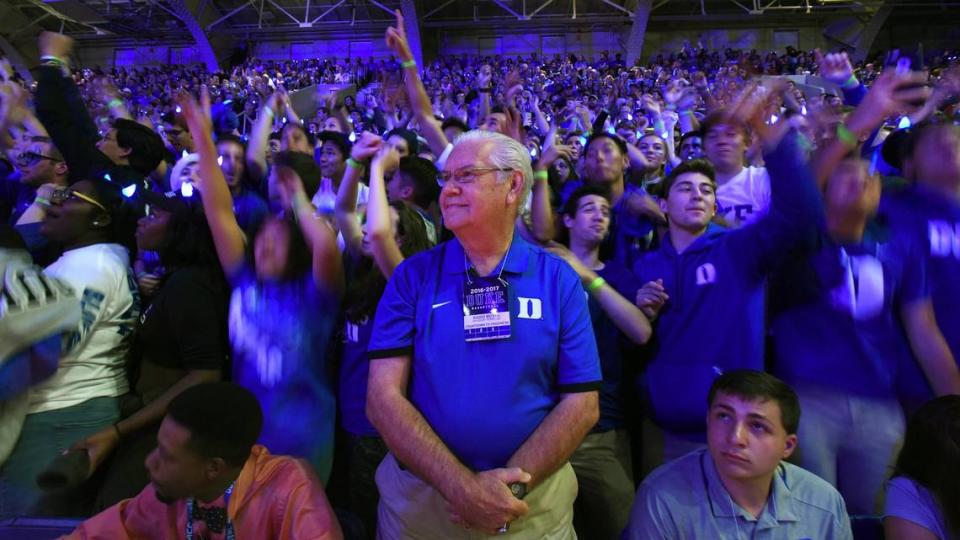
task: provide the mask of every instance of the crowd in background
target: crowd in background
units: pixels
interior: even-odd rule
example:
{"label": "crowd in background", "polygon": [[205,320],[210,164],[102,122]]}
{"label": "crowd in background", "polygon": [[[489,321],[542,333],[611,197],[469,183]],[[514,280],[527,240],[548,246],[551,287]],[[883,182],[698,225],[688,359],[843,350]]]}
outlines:
{"label": "crowd in background", "polygon": [[[955,473],[960,470],[958,429],[956,410],[926,442],[910,441],[909,415],[933,397],[960,393],[960,321],[955,313],[960,265],[960,66],[950,50],[920,58],[893,50],[854,65],[844,52],[708,50],[695,45],[630,66],[621,55],[441,56],[421,68],[411,58],[400,21],[386,36],[396,58],[245,62],[222,74],[188,66],[71,70],[69,39],[44,37],[33,88],[5,69],[0,87],[0,214],[4,243],[80,294],[80,316],[59,344],[18,343],[31,353],[31,373],[5,371],[3,428],[16,435],[0,446],[0,516],[32,514],[87,516],[135,495],[157,476],[156,433],[168,404],[190,385],[231,380],[255,394],[265,415],[259,441],[273,453],[301,457],[311,464],[335,507],[347,509],[371,538],[378,520],[378,467],[397,442],[381,434],[384,416],[369,417],[367,352],[387,347],[381,311],[397,316],[393,297],[431,250],[458,240],[442,198],[477,181],[479,168],[446,166],[475,130],[497,133],[523,146],[521,162],[495,163],[495,171],[528,170],[534,180],[515,220],[519,239],[566,260],[586,295],[602,373],[598,421],[570,460],[581,487],[574,522],[581,537],[613,538],[625,528],[644,538],[637,507],[650,503],[653,487],[635,489],[659,467],[707,445],[705,397],[717,375],[740,368],[770,372],[795,388],[803,414],[798,427],[785,425],[801,442],[791,460],[838,489],[843,514],[892,516],[888,538],[918,538],[912,522],[946,540],[960,534]],[[89,480],[58,496],[39,491],[34,480],[60,452],[72,448],[89,452]],[[603,467],[590,445],[606,445]],[[918,500],[930,511],[918,518]]]}

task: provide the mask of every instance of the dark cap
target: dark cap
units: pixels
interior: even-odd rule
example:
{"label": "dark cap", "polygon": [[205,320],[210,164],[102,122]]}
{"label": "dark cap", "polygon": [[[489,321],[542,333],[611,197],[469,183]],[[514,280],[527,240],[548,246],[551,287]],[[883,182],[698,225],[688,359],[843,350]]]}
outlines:
{"label": "dark cap", "polygon": [[334,143],[345,157],[346,158],[350,156],[352,145],[347,135],[343,133],[334,131],[321,131],[316,137],[322,142],[330,141]]}
{"label": "dark cap", "polygon": [[203,213],[202,205],[200,199],[199,193],[194,193],[194,195],[187,197],[180,193],[173,191],[161,193],[145,189],[138,189],[137,196],[142,204],[158,208],[171,213]]}
{"label": "dark cap", "polygon": [[583,153],[586,154],[586,152],[594,141],[601,138],[606,138],[612,140],[618,147],[623,155],[627,155],[627,144],[625,140],[617,135],[603,131],[599,131],[590,135],[587,139],[586,143],[583,148]]}

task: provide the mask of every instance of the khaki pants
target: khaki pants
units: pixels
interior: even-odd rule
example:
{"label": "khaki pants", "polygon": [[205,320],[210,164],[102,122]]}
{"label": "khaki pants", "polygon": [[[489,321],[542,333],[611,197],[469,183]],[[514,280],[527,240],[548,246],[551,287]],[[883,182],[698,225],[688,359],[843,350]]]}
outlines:
{"label": "khaki pants", "polygon": [[[401,470],[392,454],[388,454],[377,470],[376,480],[380,493],[377,536],[378,540],[413,539],[433,540],[440,539],[453,539],[476,540],[490,537],[484,533],[465,529],[451,522],[441,494],[407,470]],[[517,540],[568,540],[577,538],[572,525],[573,503],[577,494],[577,482],[572,467],[567,463],[528,494],[524,500],[529,504],[529,513],[524,517],[511,522],[508,534],[501,536]]]}

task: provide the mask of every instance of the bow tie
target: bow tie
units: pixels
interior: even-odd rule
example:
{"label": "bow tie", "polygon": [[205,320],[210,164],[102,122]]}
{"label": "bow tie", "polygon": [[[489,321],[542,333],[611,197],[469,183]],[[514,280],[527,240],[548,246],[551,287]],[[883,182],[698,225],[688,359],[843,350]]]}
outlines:
{"label": "bow tie", "polygon": [[219,534],[224,530],[227,519],[227,514],[225,508],[219,507],[202,508],[198,506],[193,509],[192,519],[197,520],[204,521],[211,532]]}

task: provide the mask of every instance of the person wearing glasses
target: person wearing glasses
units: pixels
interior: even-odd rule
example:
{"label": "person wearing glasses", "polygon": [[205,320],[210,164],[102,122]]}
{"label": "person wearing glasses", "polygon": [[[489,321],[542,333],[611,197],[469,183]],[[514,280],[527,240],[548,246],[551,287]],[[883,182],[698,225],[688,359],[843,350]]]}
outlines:
{"label": "person wearing glasses", "polygon": [[[53,189],[66,187],[69,173],[69,169],[62,155],[54,145],[49,137],[41,136],[31,136],[29,140],[24,143],[15,157],[15,163],[19,176],[19,181],[33,197],[39,196],[48,199]],[[22,224],[21,219],[28,212],[33,201],[29,200],[15,208],[11,218],[11,223]],[[28,217],[25,223],[36,222],[42,219],[42,215]]]}
{"label": "person wearing glasses", "polygon": [[130,252],[135,224],[134,213],[121,194],[119,186],[99,180],[83,180],[66,189],[54,191],[40,229],[41,234],[64,248],[63,255],[44,270],[46,274],[62,280],[76,290],[81,300],[81,323],[65,340],[65,352],[53,377],[31,389],[28,413],[18,442],[0,473],[0,517],[10,517],[30,513],[72,515],[79,510],[70,505],[90,500],[85,494],[73,492],[37,504],[41,497],[35,478],[51,461],[75,442],[119,421],[119,397],[128,392],[126,359],[140,312],[139,294],[130,267]]}
{"label": "person wearing glasses", "polygon": [[581,280],[565,261],[523,240],[516,232],[516,218],[531,189],[533,175],[526,147],[500,133],[471,131],[457,139],[440,176],[443,220],[456,238],[405,260],[396,268],[378,305],[367,355],[370,359],[366,414],[391,451],[376,471],[380,498],[379,538],[454,538],[471,532],[509,535],[513,538],[572,538],[573,502],[577,492],[576,479],[568,459],[598,419],[601,375],[596,344]]}

